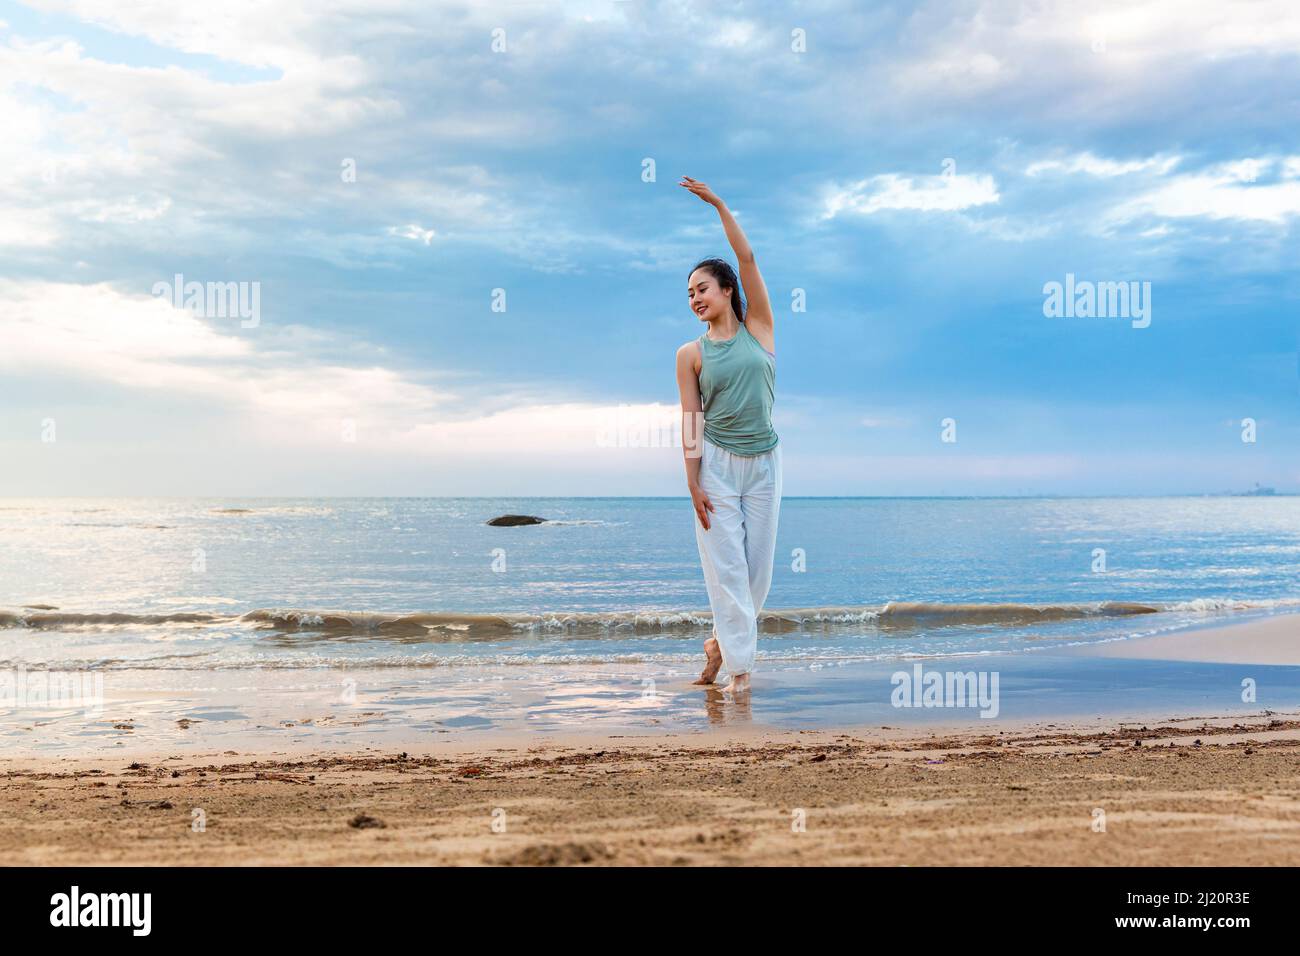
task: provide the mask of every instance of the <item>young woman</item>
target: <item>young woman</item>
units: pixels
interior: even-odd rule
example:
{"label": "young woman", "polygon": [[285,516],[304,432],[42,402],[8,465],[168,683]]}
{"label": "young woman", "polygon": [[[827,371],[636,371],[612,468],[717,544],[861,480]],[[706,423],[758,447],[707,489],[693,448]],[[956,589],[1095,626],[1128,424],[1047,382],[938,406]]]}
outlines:
{"label": "young woman", "polygon": [[[684,176],[680,185],[716,208],[739,265],[739,276],[724,259],[705,259],[692,270],[688,280],[688,304],[709,330],[678,350],[676,367],[683,414],[683,444],[687,482],[696,514],[695,532],[714,621],[714,636],[705,642],[706,666],[696,684],[712,684],[720,668],[726,665],[732,693],[748,690],[756,653],[757,621],[771,584],[782,482],[781,449],[771,419],[775,382],[774,317],[765,286],[747,239],[726,205],[703,183]],[[741,297],[741,285],[748,299],[748,309]]]}

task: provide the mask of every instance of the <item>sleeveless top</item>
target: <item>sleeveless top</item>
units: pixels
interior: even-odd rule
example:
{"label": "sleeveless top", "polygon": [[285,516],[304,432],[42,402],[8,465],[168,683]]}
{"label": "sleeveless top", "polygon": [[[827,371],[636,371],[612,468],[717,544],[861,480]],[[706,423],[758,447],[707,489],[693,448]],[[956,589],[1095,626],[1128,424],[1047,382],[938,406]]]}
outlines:
{"label": "sleeveless top", "polygon": [[774,399],[775,357],[763,347],[741,321],[737,334],[725,342],[709,340],[707,332],[699,337],[702,361],[699,382],[704,418],[703,435],[713,444],[743,456],[755,456],[773,449],[779,441],[770,419]]}

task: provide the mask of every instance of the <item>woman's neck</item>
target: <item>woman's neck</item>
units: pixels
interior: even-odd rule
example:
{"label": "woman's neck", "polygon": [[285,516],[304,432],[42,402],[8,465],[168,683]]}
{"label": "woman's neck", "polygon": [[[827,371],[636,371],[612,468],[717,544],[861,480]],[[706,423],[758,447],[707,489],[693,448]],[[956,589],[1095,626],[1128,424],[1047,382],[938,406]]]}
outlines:
{"label": "woman's neck", "polygon": [[734,311],[729,311],[727,317],[710,323],[709,338],[715,340],[726,340],[732,338],[738,333],[740,324],[735,315]]}

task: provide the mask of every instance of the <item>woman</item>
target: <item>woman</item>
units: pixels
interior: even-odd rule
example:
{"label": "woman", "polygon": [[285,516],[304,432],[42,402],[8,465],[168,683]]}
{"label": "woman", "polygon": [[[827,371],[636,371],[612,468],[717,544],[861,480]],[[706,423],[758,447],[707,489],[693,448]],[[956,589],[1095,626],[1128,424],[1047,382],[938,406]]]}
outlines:
{"label": "woman", "polygon": [[[724,203],[703,183],[685,176],[679,184],[716,208],[739,265],[739,278],[724,259],[705,259],[692,270],[687,284],[690,307],[709,330],[677,351],[677,374],[683,414],[683,444],[687,481],[696,514],[695,532],[714,621],[713,637],[705,642],[706,665],[696,684],[712,684],[720,668],[726,665],[732,693],[748,690],[756,653],[757,621],[771,584],[782,482],[781,449],[771,419],[775,379],[774,318],[765,285],[745,235]],[[740,285],[748,297],[748,309],[741,298]]]}

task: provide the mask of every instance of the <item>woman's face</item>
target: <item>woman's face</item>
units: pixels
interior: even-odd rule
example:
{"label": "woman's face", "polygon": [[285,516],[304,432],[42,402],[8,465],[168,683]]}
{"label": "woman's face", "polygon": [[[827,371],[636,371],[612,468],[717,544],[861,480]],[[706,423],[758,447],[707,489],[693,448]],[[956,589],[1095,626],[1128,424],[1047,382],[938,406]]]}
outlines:
{"label": "woman's face", "polygon": [[726,315],[730,305],[730,292],[721,288],[712,274],[707,269],[697,269],[690,277],[688,287],[688,299],[690,307],[701,321],[714,321]]}

